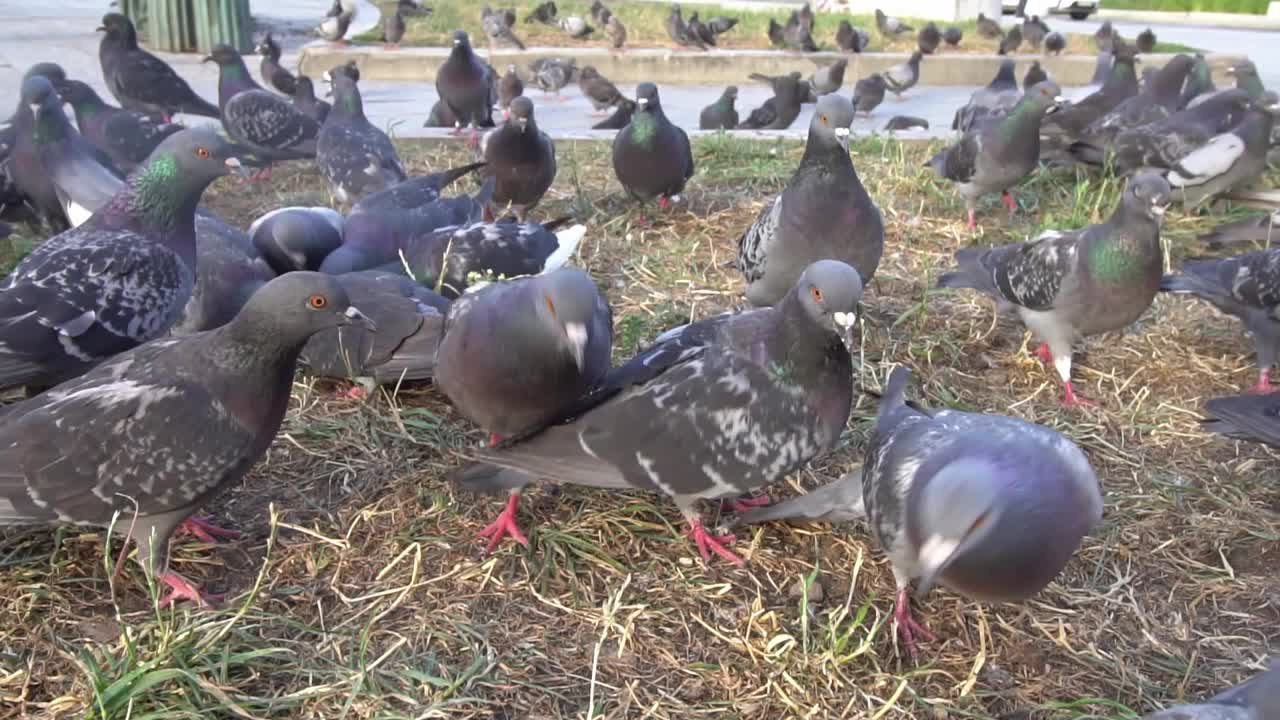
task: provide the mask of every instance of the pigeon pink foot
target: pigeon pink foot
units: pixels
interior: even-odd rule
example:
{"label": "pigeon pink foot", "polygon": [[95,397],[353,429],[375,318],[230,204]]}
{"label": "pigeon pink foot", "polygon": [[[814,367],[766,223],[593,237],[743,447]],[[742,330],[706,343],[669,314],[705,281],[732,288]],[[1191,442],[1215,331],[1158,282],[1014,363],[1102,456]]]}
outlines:
{"label": "pigeon pink foot", "polygon": [[969,209],[967,213],[967,219],[968,217],[967,226],[970,231],[977,230],[978,227],[976,219],[976,211],[973,209]]}
{"label": "pigeon pink foot", "polygon": [[1034,353],[1043,363],[1052,365],[1053,361],[1053,357],[1047,343],[1042,342],[1036,349]]}
{"label": "pigeon pink foot", "polygon": [[724,546],[736,542],[736,537],[732,535],[715,536],[710,533],[697,516],[687,516],[690,527],[686,534],[693,539],[704,562],[710,564],[712,552],[725,560],[739,566],[745,565],[745,561],[740,557],[729,550]]}
{"label": "pigeon pink foot", "polygon": [[169,607],[176,601],[182,599],[188,600],[201,608],[207,608],[214,607],[222,601],[224,595],[206,593],[202,591],[192,583],[181,575],[172,571],[166,571],[160,576],[160,580],[172,589],[160,602],[160,607]]}
{"label": "pigeon pink foot", "polygon": [[241,533],[235,530],[216,526],[208,520],[192,514],[178,526],[177,531],[190,533],[205,543],[216,544],[219,538],[234,539],[241,537]]}
{"label": "pigeon pink foot", "polygon": [[766,495],[754,496],[749,495],[736,498],[726,499],[722,501],[722,507],[726,506],[735,513],[744,513],[754,508],[763,507],[770,505],[771,501],[770,497]]}
{"label": "pigeon pink foot", "polygon": [[1077,396],[1074,390],[1073,385],[1069,380],[1064,383],[1064,396],[1062,402],[1064,406],[1073,407],[1098,407],[1098,402],[1089,399]]}
{"label": "pigeon pink foot", "polygon": [[1257,383],[1246,390],[1246,394],[1255,395],[1261,395],[1268,394],[1280,390],[1280,386],[1272,385],[1270,381],[1270,369],[1259,370],[1259,378]]}
{"label": "pigeon pink foot", "polygon": [[516,518],[519,500],[519,494],[511,494],[506,507],[492,523],[478,533],[477,537],[488,537],[489,541],[482,555],[488,556],[500,544],[504,537],[508,536],[527,548],[529,543],[527,538],[519,527]]}
{"label": "pigeon pink foot", "polygon": [[894,618],[897,629],[913,661],[917,660],[917,637],[930,641],[936,641],[935,636],[925,627],[913,619],[910,607],[910,594],[908,588],[904,587],[898,590],[894,614]]}
{"label": "pigeon pink foot", "polygon": [[1009,191],[1006,190],[1002,192],[1001,201],[1011,214],[1017,212],[1017,202]]}

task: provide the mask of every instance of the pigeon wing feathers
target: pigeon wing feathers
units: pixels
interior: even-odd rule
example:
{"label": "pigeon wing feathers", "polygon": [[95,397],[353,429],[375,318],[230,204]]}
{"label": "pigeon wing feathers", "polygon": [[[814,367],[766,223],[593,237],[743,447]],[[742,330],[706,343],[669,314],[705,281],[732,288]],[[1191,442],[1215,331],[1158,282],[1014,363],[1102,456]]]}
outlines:
{"label": "pigeon wing feathers", "polygon": [[296,151],[304,158],[314,153],[316,137],[320,126],[314,119],[299,112],[288,100],[263,90],[252,90],[238,93],[226,103],[223,114],[223,122],[233,135],[260,147],[283,151]]}
{"label": "pigeon wing feathers", "polygon": [[1208,143],[1179,160],[1167,177],[1172,187],[1186,187],[1201,184],[1210,179],[1226,173],[1240,158],[1246,150],[1244,140],[1234,133],[1224,133],[1211,139]]}

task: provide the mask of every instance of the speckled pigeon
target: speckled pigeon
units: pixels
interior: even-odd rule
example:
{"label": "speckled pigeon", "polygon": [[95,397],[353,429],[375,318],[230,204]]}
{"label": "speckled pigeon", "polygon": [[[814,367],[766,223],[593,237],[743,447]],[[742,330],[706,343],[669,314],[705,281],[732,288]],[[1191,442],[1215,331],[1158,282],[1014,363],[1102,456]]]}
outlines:
{"label": "speckled pigeon", "polygon": [[630,196],[642,200],[658,197],[660,207],[664,209],[673,201],[677,201],[687,181],[694,173],[695,166],[688,137],[684,130],[670,122],[663,111],[656,86],[646,82],[637,87],[636,108],[630,123],[615,136],[612,148],[613,165],[617,178]]}
{"label": "speckled pigeon", "polygon": [[1000,191],[1004,203],[1011,213],[1017,208],[1009,189],[1033,171],[1039,162],[1041,120],[1049,113],[1054,112],[1061,102],[1059,86],[1052,82],[1045,82],[1027,89],[1022,99],[1005,116],[988,116],[976,120],[957,142],[936,154],[929,162],[939,177],[954,182],[965,201],[969,229],[976,229],[976,202],[982,195]]}
{"label": "speckled pigeon", "polygon": [[277,274],[303,270],[318,270],[324,259],[342,244],[344,218],[340,213],[327,207],[285,207],[271,211],[254,220],[248,231],[252,244]]}
{"label": "speckled pigeon", "polygon": [[[440,199],[441,192],[455,181],[484,167],[486,163],[476,162],[439,172],[411,178],[388,189],[368,196],[358,203],[352,213],[410,210],[421,211]],[[461,220],[451,224],[459,224],[466,221]]]}
{"label": "speckled pigeon", "polygon": [[215,45],[211,54],[204,58],[205,62],[216,62],[219,68],[219,103],[222,113],[222,124],[231,138],[268,164],[256,177],[264,179],[270,175],[270,163],[283,161],[315,158],[320,125],[316,120],[296,109],[291,102],[260,87],[252,78],[240,54],[228,45]]}
{"label": "speckled pigeon", "polygon": [[1252,105],[1232,128],[1211,138],[1204,144],[1178,159],[1165,176],[1174,190],[1174,197],[1188,209],[1192,209],[1217,196],[1258,179],[1267,168],[1267,155],[1275,122],[1275,114],[1280,112],[1280,106],[1274,94],[1269,94],[1262,100],[1254,100]]}
{"label": "speckled pigeon", "polygon": [[216,118],[220,116],[219,108],[199,97],[183,79],[166,63],[138,46],[136,31],[131,21],[123,15],[109,12],[103,18],[99,31],[105,32],[99,47],[99,61],[107,87],[124,108],[160,116],[164,121],[179,112]]}
{"label": "speckled pigeon", "polygon": [[481,11],[481,25],[488,39],[490,52],[494,49],[495,44],[511,45],[520,50],[525,50],[525,45],[513,32],[512,26],[515,22],[515,13],[511,10],[504,10],[494,11],[486,4]]}
{"label": "speckled pigeon", "polygon": [[277,275],[254,245],[249,235],[206,212],[197,212],[195,218],[196,246],[196,277],[191,297],[170,332],[175,335],[186,335],[220,327],[231,321],[255,292]]}
{"label": "speckled pigeon", "polygon": [[385,132],[371,123],[364,115],[361,95],[356,82],[344,73],[325,72],[325,80],[332,84],[334,106],[319,131],[316,142],[316,159],[334,197],[344,206],[350,207],[367,195],[384,190],[406,179],[406,174],[397,150]]}
{"label": "speckled pigeon", "polygon": [[575,58],[567,61],[560,58],[543,58],[531,64],[530,68],[533,73],[533,83],[545,93],[554,93],[557,99],[560,99],[559,91],[571,82],[578,71]]}
{"label": "speckled pigeon", "polygon": [[190,581],[168,568],[167,541],[175,528],[220,492],[243,477],[270,446],[287,409],[298,351],[314,332],[363,319],[331,277],[312,273],[293,273],[276,280],[259,291],[235,320],[221,329],[182,338],[156,340],[110,359],[82,376],[37,397],[10,407],[0,419],[0,523],[9,525],[70,524],[106,527],[112,525],[138,545],[138,561],[149,574],[172,589],[161,605],[183,598],[204,605],[207,599]]}
{"label": "speckled pigeon", "polygon": [[486,136],[483,158],[487,164],[481,173],[495,177],[495,185],[488,217],[500,216],[509,206],[520,222],[524,222],[529,212],[542,198],[550,187],[556,175],[556,154],[554,144],[548,135],[539,129],[535,121],[533,103],[529,98],[521,96],[512,100],[509,120]]}
{"label": "speckled pigeon", "polygon": [[296,82],[296,89],[293,98],[293,107],[303,114],[314,119],[319,123],[323,123],[331,109],[331,105],[326,101],[317,99],[314,92],[314,84],[308,76],[299,75]]}
{"label": "speckled pigeon", "polygon": [[1168,184],[1156,173],[1141,173],[1129,182],[1118,205],[1106,222],[1071,231],[1047,231],[1031,241],[989,248],[963,248],[955,254],[959,269],[940,276],[938,287],[975,289],[994,297],[1001,309],[1015,308],[1024,324],[1043,340],[1036,354],[1046,363],[1052,362],[1064,386],[1064,405],[1091,404],[1077,397],[1070,378],[1073,345],[1079,337],[1120,330],[1138,319],[1150,306],[1161,282],[1165,257],[1160,239],[1160,223],[1172,193]]}
{"label": "speckled pigeon", "polygon": [[853,393],[852,362],[847,348],[852,342],[862,288],[856,270],[840,262],[826,259],[807,268],[792,291],[777,306],[710,318],[671,332],[610,375],[586,407],[576,402],[568,419],[540,430],[534,428],[477,455],[482,464],[463,468],[456,476],[466,488],[494,490],[519,488],[537,477],[607,489],[645,489],[670,495],[681,509],[700,554],[709,562],[712,553],[738,565],[744,561],[723,546],[734,538],[713,536],[703,524],[696,508],[697,500],[731,497],[774,483],[835,446],[847,422]]}
{"label": "speckled pigeon", "polygon": [[1276,389],[1270,382],[1270,372],[1280,356],[1280,248],[1269,248],[1235,257],[1191,259],[1184,261],[1180,274],[1165,276],[1159,289],[1168,292],[1192,294],[1209,302],[1222,312],[1237,317],[1253,338],[1259,370],[1258,383],[1248,390],[1252,393],[1268,393]]}
{"label": "speckled pigeon", "polygon": [[1166,119],[1177,110],[1181,90],[1194,61],[1190,55],[1180,54],[1164,65],[1157,73],[1153,81],[1136,95],[1127,98],[1109,112],[1095,120],[1075,135],[1076,141],[1068,149],[1074,156],[1083,150],[1104,157],[1112,152],[1114,138],[1121,132]]}
{"label": "speckled pigeon", "polygon": [[[1112,144],[1114,155],[1110,158],[1117,173],[1127,173],[1140,168],[1170,168],[1181,159],[1208,142],[1212,137],[1233,127],[1241,120],[1253,102],[1245,92],[1237,89],[1221,91],[1203,102],[1171,115],[1166,119],[1120,132]],[[1077,159],[1093,164],[1103,164],[1108,159],[1099,153],[1083,154],[1074,144],[1071,151]]]}
{"label": "speckled pigeon", "polygon": [[72,106],[80,134],[93,145],[107,154],[117,169],[127,172],[135,168],[167,137],[183,129],[179,124],[159,122],[146,113],[121,109],[107,104],[86,82],[67,80],[54,85],[62,100]]}
{"label": "speckled pigeon", "polygon": [[916,656],[916,638],[933,636],[911,616],[909,584],[916,581],[919,598],[937,583],[969,598],[989,602],[1022,601],[1036,594],[1059,574],[1087,534],[1102,518],[1103,500],[1098,479],[1083,452],[1070,439],[1049,428],[1010,417],[944,409],[931,412],[909,406],[905,398],[911,372],[900,366],[889,376],[861,470],[798,498],[744,514],[740,522],[799,517],[840,521],[865,519],[890,559],[897,589],[894,619],[911,656]]}
{"label": "speckled pigeon", "polygon": [[794,175],[781,193],[767,202],[753,225],[740,238],[736,266],[746,279],[746,299],[754,306],[771,305],[781,300],[794,286],[801,273],[813,262],[825,259],[841,260],[857,269],[865,286],[875,274],[884,248],[884,223],[880,212],[864,188],[851,161],[848,149],[849,128],[853,119],[853,107],[848,99],[834,94],[820,97],[810,124],[804,155]]}
{"label": "speckled pigeon", "polygon": [[607,112],[609,108],[617,104],[623,97],[615,85],[605,77],[592,65],[582,67],[578,77],[579,87],[583,94],[591,103],[597,112]]}
{"label": "speckled pigeon", "polygon": [[505,111],[509,108],[511,101],[524,94],[524,84],[519,75],[514,64],[508,64],[506,72],[499,80],[497,89],[498,99],[497,107]]}
{"label": "speckled pigeon", "polygon": [[703,130],[714,130],[718,129],[731,130],[737,128],[739,117],[735,105],[738,94],[738,86],[731,85],[726,87],[719,98],[713,103],[704,108],[700,113],[699,128]]}
{"label": "speckled pigeon", "polygon": [[79,374],[105,358],[162,335],[175,322],[193,290],[196,258],[194,216],[199,197],[208,184],[238,165],[231,146],[210,130],[186,130],[167,139],[144,165],[135,170],[115,197],[81,226],[51,238],[31,252],[0,285],[0,389],[18,386],[47,387]]}
{"label": "speckled pigeon", "polygon": [[1100,89],[1079,101],[1068,105],[1045,121],[1042,131],[1047,134],[1060,134],[1073,139],[1097,119],[1102,117],[1126,100],[1139,92],[1139,85],[1135,67],[1135,53],[1132,47],[1120,41],[1116,43],[1107,79]]}
{"label": "speckled pigeon", "polygon": [[443,332],[444,316],[451,304],[448,300],[402,275],[377,271],[361,271],[333,277],[350,299],[376,325],[375,329],[357,326],[330,329],[315,334],[303,349],[300,360],[308,373],[320,377],[358,379],[369,389],[376,385],[431,379],[434,372],[437,351]]}
{"label": "speckled pigeon", "polygon": [[259,69],[264,83],[281,93],[291,96],[295,94],[297,81],[294,75],[280,65],[281,49],[272,36],[271,32],[268,31],[256,48],[256,52],[262,56]]}
{"label": "speckled pigeon", "polygon": [[1199,704],[1181,705],[1144,716],[1143,720],[1269,720],[1280,717],[1280,661],[1272,660],[1270,669]]}
{"label": "speckled pigeon", "polygon": [[1019,91],[1015,71],[1016,62],[1010,58],[1001,61],[997,73],[988,85],[974,92],[967,104],[956,111],[950,128],[964,132],[968,131],[977,119],[990,115],[1004,115],[1016,105],[1023,95]]}
{"label": "speckled pigeon", "polygon": [[487,65],[480,61],[473,51],[466,32],[459,30],[453,34],[452,52],[436,74],[435,84],[438,95],[456,120],[455,134],[460,134],[463,126],[470,126],[472,144],[478,141],[477,127],[493,126],[491,110],[497,95],[494,86],[496,79]]}

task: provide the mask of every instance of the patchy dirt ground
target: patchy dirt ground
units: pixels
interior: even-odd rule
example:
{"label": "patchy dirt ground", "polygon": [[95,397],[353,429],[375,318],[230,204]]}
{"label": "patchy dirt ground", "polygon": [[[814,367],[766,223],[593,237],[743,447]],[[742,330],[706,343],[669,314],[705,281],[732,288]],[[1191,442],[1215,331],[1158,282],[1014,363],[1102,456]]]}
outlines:
{"label": "patchy dirt ground", "polygon": [[[1040,172],[1018,190],[1024,211],[1011,221],[993,198],[979,212],[985,231],[968,234],[957,197],[923,167],[929,147],[866,140],[854,148],[856,167],[888,221],[886,258],[867,295],[858,380],[875,390],[895,363],[914,368],[913,396],[931,404],[1007,413],[1055,427],[1083,446],[1104,482],[1105,520],[1051,587],[1024,605],[980,605],[939,588],[917,604],[919,616],[938,636],[914,664],[894,642],[890,618],[894,583],[885,558],[860,526],[766,524],[738,536],[747,567],[702,566],[671,502],[645,493],[614,494],[572,487],[531,489],[520,513],[532,547],[506,546],[484,559],[473,536],[498,512],[502,500],[459,494],[441,478],[483,434],[458,418],[431,385],[391,389],[362,403],[342,396],[344,387],[300,379],[282,434],[250,478],[209,509],[218,521],[245,530],[245,538],[216,548],[177,540],[174,566],[228,598],[220,611],[154,610],[140,572],[130,563],[112,589],[103,534],[78,530],[9,532],[0,544],[0,716],[123,718],[1126,718],[1187,698],[1199,698],[1255,672],[1280,646],[1280,457],[1270,450],[1201,433],[1198,409],[1206,398],[1239,391],[1253,380],[1252,352],[1238,324],[1189,299],[1164,297],[1128,332],[1092,339],[1074,376],[1101,409],[1062,409],[1054,374],[1028,355],[1026,334],[977,295],[930,290],[957,247],[1018,240],[1045,227],[1075,227],[1105,217],[1117,198],[1117,183],[1070,171]],[[699,169],[681,205],[644,230],[618,192],[606,144],[560,143],[560,174],[540,214],[574,213],[591,228],[578,261],[593,274],[615,308],[619,359],[668,326],[738,304],[742,280],[725,264],[764,200],[781,187],[798,160],[801,146],[708,138],[694,147]],[[268,184],[245,188],[223,179],[207,194],[208,205],[240,224],[280,205],[328,202],[315,170],[284,166]],[[857,463],[876,408],[873,397],[858,398],[841,448],[790,479],[798,487],[826,482]],[[1165,232],[1175,259],[1205,251],[1193,238],[1221,219],[1170,211]],[[437,170],[466,160],[460,145],[401,144],[413,171]]]}

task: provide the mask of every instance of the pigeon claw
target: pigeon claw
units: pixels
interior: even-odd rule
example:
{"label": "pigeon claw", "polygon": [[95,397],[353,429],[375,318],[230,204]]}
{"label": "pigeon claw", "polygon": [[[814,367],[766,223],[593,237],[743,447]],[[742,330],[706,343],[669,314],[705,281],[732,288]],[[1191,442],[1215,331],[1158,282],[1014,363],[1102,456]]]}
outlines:
{"label": "pigeon claw", "polygon": [[179,531],[190,533],[202,541],[209,544],[217,544],[219,538],[234,539],[241,537],[241,533],[235,530],[216,526],[206,519],[193,515],[184,520],[178,527]]}
{"label": "pigeon claw", "polygon": [[722,500],[722,508],[726,506],[735,513],[744,513],[754,508],[763,507],[770,505],[772,501],[767,495],[754,496],[747,495],[736,498]]}
{"label": "pigeon claw", "polygon": [[1043,363],[1052,365],[1053,361],[1053,356],[1047,344],[1043,342],[1035,349],[1034,353]]}
{"label": "pigeon claw", "polygon": [[917,643],[917,637],[931,642],[936,640],[935,636],[925,627],[919,623],[913,618],[910,607],[910,594],[908,588],[904,587],[898,590],[894,613],[894,620],[899,634],[914,663],[918,658]]}
{"label": "pigeon claw", "polygon": [[1257,383],[1246,390],[1246,394],[1253,395],[1265,395],[1280,390],[1280,386],[1272,385],[1270,381],[1270,369],[1264,369],[1259,371],[1259,378]]}
{"label": "pigeon claw", "polygon": [[967,226],[970,231],[975,231],[978,227],[976,219],[976,211],[973,209],[969,209],[967,215]]}
{"label": "pigeon claw", "polygon": [[172,571],[165,571],[159,579],[172,589],[160,602],[160,607],[169,607],[179,600],[188,600],[203,609],[214,607],[220,603],[224,595],[205,593],[181,575]]}
{"label": "pigeon claw", "polygon": [[690,529],[686,532],[694,541],[705,564],[710,563],[712,553],[737,566],[744,566],[746,561],[723,546],[736,542],[736,537],[732,535],[714,536],[706,528],[699,519],[689,519]]}
{"label": "pigeon claw", "polygon": [[1077,396],[1074,390],[1073,385],[1069,380],[1064,383],[1064,396],[1062,402],[1064,406],[1071,407],[1098,407],[1098,402]]}
{"label": "pigeon claw", "polygon": [[489,541],[483,553],[486,556],[492,553],[495,548],[500,544],[504,537],[508,536],[527,548],[529,543],[527,538],[519,527],[516,518],[519,500],[519,494],[511,494],[506,507],[492,523],[478,533],[477,537],[488,537]]}
{"label": "pigeon claw", "polygon": [[1002,192],[1001,201],[1011,214],[1017,212],[1017,202],[1009,191],[1006,190]]}

